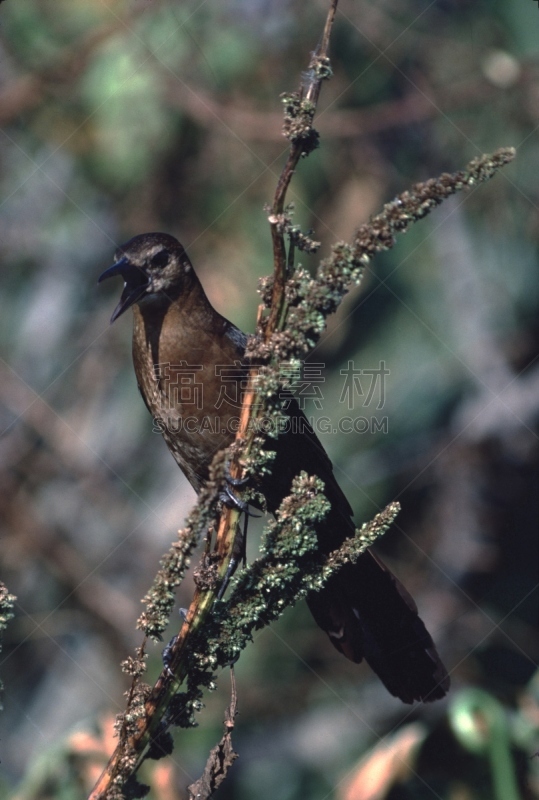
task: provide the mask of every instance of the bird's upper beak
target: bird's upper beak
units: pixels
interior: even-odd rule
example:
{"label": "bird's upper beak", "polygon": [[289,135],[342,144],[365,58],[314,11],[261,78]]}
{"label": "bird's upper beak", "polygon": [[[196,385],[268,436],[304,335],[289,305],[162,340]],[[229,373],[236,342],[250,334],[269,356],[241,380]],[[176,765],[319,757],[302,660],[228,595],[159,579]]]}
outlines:
{"label": "bird's upper beak", "polygon": [[108,278],[120,275],[125,281],[123,291],[120,300],[113,313],[110,322],[112,323],[141,297],[149,284],[149,279],[144,270],[130,262],[128,258],[124,256],[109,268],[102,273],[98,279],[98,283]]}

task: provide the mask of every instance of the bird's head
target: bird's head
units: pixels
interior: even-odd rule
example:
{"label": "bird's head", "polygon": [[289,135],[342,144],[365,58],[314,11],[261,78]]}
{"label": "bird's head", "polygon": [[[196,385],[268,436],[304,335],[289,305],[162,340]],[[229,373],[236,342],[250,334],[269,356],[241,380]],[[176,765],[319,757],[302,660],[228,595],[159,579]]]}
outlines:
{"label": "bird's head", "polygon": [[119,302],[115,309],[111,318],[111,324],[133,304],[143,302],[157,302],[175,299],[182,288],[194,275],[192,266],[181,244],[172,236],[162,233],[148,233],[136,236],[117,249],[114,257],[115,263],[99,276],[98,283],[108,278],[120,275],[124,280],[124,288]]}

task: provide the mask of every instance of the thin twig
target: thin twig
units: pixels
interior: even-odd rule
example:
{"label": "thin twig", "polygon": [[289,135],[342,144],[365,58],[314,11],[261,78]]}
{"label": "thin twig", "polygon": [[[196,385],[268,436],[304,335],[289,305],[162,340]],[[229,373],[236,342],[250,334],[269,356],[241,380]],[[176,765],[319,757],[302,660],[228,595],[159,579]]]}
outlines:
{"label": "thin twig", "polygon": [[[287,191],[299,160],[303,154],[309,152],[306,148],[306,136],[293,137],[286,164],[282,171],[278,181],[269,219],[271,228],[274,260],[274,281],[271,308],[265,333],[267,341],[276,329],[279,321],[282,317],[282,308],[284,303],[285,289],[287,274],[287,261],[284,234],[281,221],[285,205]],[[337,8],[338,0],[332,0],[327,17],[321,42],[310,62],[311,78],[304,98],[299,98],[303,103],[304,107],[301,111],[306,112],[309,104],[312,108],[310,116],[312,122],[323,80],[329,76],[316,71],[317,64],[327,62],[330,36]]]}

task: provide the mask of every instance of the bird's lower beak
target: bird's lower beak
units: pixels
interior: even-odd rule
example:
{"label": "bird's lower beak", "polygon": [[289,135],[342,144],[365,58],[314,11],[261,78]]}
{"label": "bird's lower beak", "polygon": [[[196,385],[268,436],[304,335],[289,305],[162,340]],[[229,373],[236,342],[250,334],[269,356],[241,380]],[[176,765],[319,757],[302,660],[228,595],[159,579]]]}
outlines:
{"label": "bird's lower beak", "polygon": [[134,265],[125,256],[102,273],[98,279],[98,284],[109,277],[121,276],[125,282],[123,291],[120,300],[113,313],[110,322],[112,323],[131,306],[139,300],[144,293],[149,283],[148,277],[142,269]]}

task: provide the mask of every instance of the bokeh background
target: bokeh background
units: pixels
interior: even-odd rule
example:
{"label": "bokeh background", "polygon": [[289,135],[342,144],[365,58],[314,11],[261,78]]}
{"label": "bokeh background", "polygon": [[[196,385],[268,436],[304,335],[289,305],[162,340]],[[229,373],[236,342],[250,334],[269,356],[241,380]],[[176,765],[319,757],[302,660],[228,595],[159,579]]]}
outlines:
{"label": "bokeh background", "polygon": [[[322,438],[360,523],[395,498],[403,511],[379,549],[414,595],[453,678],[448,702],[411,708],[390,697],[366,666],[358,667],[340,657],[301,604],[259,635],[236,667],[240,710],[234,741],[240,756],[219,796],[244,800],[449,798],[456,800],[539,798],[537,576],[539,513],[539,136],[539,8],[536,0],[341,0],[332,43],[333,79],[323,87],[318,118],[322,147],[299,166],[291,194],[298,222],[322,241],[321,255],[410,183],[463,167],[471,158],[502,145],[517,147],[517,159],[490,183],[452,199],[374,262],[361,287],[348,296],[311,360],[322,365],[321,403],[306,406],[309,415],[369,420],[365,433],[325,433]],[[272,257],[264,205],[271,200],[285,154],[279,94],[296,88],[322,30],[327,4],[318,0],[191,0],[182,3],[153,0],[7,0],[0,6],[0,255],[1,259],[0,380],[1,578],[18,598],[0,658],[5,691],[0,735],[2,796],[22,800],[83,798],[114,745],[109,727],[127,686],[118,664],[141,639],[134,625],[158,562],[195,499],[138,397],[130,359],[130,321],[127,315],[110,328],[108,321],[121,289],[117,281],[95,286],[118,244],[145,230],[167,230],[183,241],[215,306],[244,330],[254,330],[258,279],[271,271]],[[194,731],[178,731],[174,756],[143,774],[157,800],[182,798],[221,734],[223,711],[229,700],[229,676],[223,674]],[[367,404],[370,377],[360,374],[351,410],[342,393],[346,369],[378,370],[383,363],[390,373]],[[157,677],[161,654],[153,649],[149,677]],[[178,605],[187,605],[193,585],[186,580]],[[258,538],[255,526],[249,545],[255,558]],[[301,260],[315,269],[318,255]]]}

